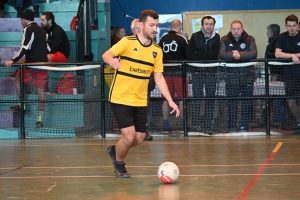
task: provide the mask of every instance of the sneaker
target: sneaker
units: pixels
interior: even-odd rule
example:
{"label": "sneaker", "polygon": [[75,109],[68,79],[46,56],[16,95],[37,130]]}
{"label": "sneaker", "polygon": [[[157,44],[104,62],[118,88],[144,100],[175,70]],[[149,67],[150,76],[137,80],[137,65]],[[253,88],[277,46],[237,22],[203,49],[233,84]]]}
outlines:
{"label": "sneaker", "polygon": [[169,134],[171,132],[170,128],[165,128],[167,127],[163,128],[162,132],[164,133],[162,134]]}
{"label": "sneaker", "polygon": [[120,164],[115,163],[115,174],[116,174],[118,178],[130,178],[130,175],[127,171],[125,167],[125,163],[120,165]]}
{"label": "sneaker", "polygon": [[192,132],[202,132],[201,128],[199,127],[201,126],[196,125],[192,128]]}
{"label": "sneaker", "polygon": [[114,165],[115,165],[116,159],[115,145],[110,145],[108,146],[107,146],[106,150],[109,155],[111,158]]}
{"label": "sneaker", "polygon": [[228,128],[227,133],[237,132],[237,129],[234,127],[230,127],[232,128]]}
{"label": "sneaker", "polygon": [[249,128],[246,126],[241,126],[240,128],[240,132],[248,132]]}
{"label": "sneaker", "polygon": [[14,106],[11,106],[10,109],[16,111],[20,111],[21,109],[22,108],[18,105]]}
{"label": "sneaker", "polygon": [[206,129],[203,131],[205,134],[212,135],[212,133],[211,129]]}
{"label": "sneaker", "polygon": [[180,130],[180,134],[184,134],[184,130],[183,128]]}
{"label": "sneaker", "polygon": [[41,121],[37,121],[36,124],[36,128],[42,128],[43,127],[43,123]]}
{"label": "sneaker", "polygon": [[145,135],[144,141],[149,141],[153,140],[153,137],[151,135],[150,136],[148,132],[146,132],[146,137]]}

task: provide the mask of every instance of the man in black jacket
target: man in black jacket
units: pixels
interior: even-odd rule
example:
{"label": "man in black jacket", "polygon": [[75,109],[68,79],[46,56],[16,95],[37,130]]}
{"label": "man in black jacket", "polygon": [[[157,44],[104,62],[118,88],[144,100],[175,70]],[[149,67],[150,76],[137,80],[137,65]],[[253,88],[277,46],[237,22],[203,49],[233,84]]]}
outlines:
{"label": "man in black jacket", "polygon": [[[219,34],[215,32],[214,27],[216,22],[214,18],[210,16],[206,16],[201,19],[202,28],[199,32],[193,33],[187,48],[187,60],[216,60],[218,56],[219,50],[219,46],[220,38]],[[205,86],[205,96],[210,98],[215,96],[216,88],[216,81],[215,74],[218,68],[214,67],[195,67],[191,68],[192,72],[192,86],[194,97],[199,98],[204,97],[203,86]],[[215,107],[213,100],[205,100],[205,111],[204,128],[203,133],[211,134],[213,124]],[[194,129],[196,131],[202,131],[199,126],[200,122],[200,109],[201,101],[193,101],[191,108],[191,113]]]}
{"label": "man in black jacket", "polygon": [[[26,63],[39,62],[47,62],[47,39],[46,32],[34,22],[34,12],[29,9],[22,13],[21,18],[21,23],[24,28],[23,38],[22,43],[20,50],[15,57],[11,60],[6,62],[5,65],[8,67],[17,62],[25,55]],[[23,69],[23,79],[25,83],[30,85],[37,90],[39,100],[45,100],[45,92],[44,92],[48,76],[48,71],[44,70],[32,69],[25,67]],[[43,127],[42,118],[44,110],[45,103],[38,103],[38,116],[36,124],[36,127],[39,128]],[[20,97],[20,70],[18,70],[16,76],[16,90],[19,97]],[[21,111],[21,107],[18,105],[11,108],[17,111]]]}
{"label": "man in black jacket", "polygon": [[46,31],[48,35],[48,39],[47,42],[51,49],[47,57],[49,62],[67,62],[70,52],[70,44],[67,36],[65,32],[60,26],[55,23],[55,18],[52,12],[44,12],[41,16],[41,25]]}
{"label": "man in black jacket", "polygon": [[[186,56],[187,44],[187,39],[181,35],[182,24],[180,20],[176,19],[171,21],[170,26],[170,31],[165,35],[161,38],[159,44],[163,51],[163,61],[172,60],[185,60]],[[183,98],[182,70],[182,67],[178,66],[164,66],[164,75],[171,95],[173,98],[176,92],[177,98]],[[168,117],[169,115],[169,106],[166,101],[163,101],[162,107],[162,111],[164,123],[163,133],[168,134],[170,130]],[[179,108],[181,113],[183,113],[183,101],[179,101]],[[184,130],[184,122],[183,115],[181,115],[181,119],[182,131]]]}
{"label": "man in black jacket", "polygon": [[[225,36],[221,37],[219,57],[224,60],[231,61],[248,61],[252,59],[256,59],[257,55],[257,49],[254,37],[250,36],[244,31],[242,23],[238,20],[234,20],[231,24],[230,32]],[[253,90],[255,78],[255,70],[253,65],[249,66],[241,67],[227,67],[226,72],[227,72],[226,87],[226,95],[229,97],[249,97],[253,96]],[[253,108],[252,100],[241,100],[241,123],[240,130],[245,131],[249,129],[249,124],[251,117]],[[229,100],[229,117],[228,132],[236,132],[236,126],[238,113],[238,100]]]}

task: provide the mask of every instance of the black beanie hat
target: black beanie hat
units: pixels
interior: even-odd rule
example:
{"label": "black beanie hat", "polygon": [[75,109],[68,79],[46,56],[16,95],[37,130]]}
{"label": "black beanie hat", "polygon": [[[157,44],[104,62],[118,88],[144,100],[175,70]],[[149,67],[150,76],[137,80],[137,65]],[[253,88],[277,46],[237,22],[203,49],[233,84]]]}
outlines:
{"label": "black beanie hat", "polygon": [[34,13],[31,9],[27,9],[26,11],[21,14],[21,18],[24,19],[32,21],[34,21]]}

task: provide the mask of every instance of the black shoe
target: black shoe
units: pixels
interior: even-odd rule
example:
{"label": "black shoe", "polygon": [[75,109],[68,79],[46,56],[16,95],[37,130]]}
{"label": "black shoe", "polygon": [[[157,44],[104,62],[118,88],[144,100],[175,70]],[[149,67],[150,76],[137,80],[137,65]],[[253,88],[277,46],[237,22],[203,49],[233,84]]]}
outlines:
{"label": "black shoe", "polygon": [[205,134],[212,135],[212,131],[209,129],[206,129],[203,131]]}
{"label": "black shoe", "polygon": [[44,126],[42,122],[41,121],[37,121],[36,124],[36,128],[42,128]]}
{"label": "black shoe", "polygon": [[227,132],[229,133],[236,132],[237,131],[235,127],[231,127],[233,128],[229,128]]}
{"label": "black shoe", "polygon": [[197,125],[193,127],[192,130],[194,132],[202,132],[202,131],[200,127],[201,126],[197,126]]}
{"label": "black shoe", "polygon": [[245,132],[249,130],[250,129],[246,126],[241,126],[240,129],[240,131]]}
{"label": "black shoe", "polygon": [[130,175],[127,171],[125,167],[125,163],[120,165],[116,163],[115,164],[115,172],[118,178],[130,178]]}
{"label": "black shoe", "polygon": [[150,135],[148,134],[150,133],[146,132],[146,137],[145,135],[144,141],[152,141],[153,139],[154,138]]}
{"label": "black shoe", "polygon": [[21,109],[22,108],[18,105],[14,106],[11,106],[10,109],[16,111],[20,111]]}
{"label": "black shoe", "polygon": [[115,165],[116,159],[115,145],[110,145],[108,146],[107,146],[106,150],[109,155],[111,158],[114,165]]}
{"label": "black shoe", "polygon": [[[15,105],[17,106],[11,106],[10,109],[17,113],[21,113],[21,106],[19,105]],[[24,114],[25,113],[25,109],[23,109]]]}

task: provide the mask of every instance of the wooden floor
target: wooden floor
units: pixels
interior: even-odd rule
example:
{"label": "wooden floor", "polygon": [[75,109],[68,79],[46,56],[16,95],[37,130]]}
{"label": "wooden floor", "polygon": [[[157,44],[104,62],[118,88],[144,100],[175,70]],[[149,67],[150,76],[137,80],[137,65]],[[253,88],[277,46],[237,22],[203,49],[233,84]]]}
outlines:
{"label": "wooden floor", "polygon": [[[300,136],[280,136],[214,137],[188,136],[190,137],[154,137],[154,141],[148,141],[135,148],[131,149],[126,160],[126,166],[132,177],[128,179],[117,178],[114,173],[110,158],[106,153],[106,145],[116,143],[117,138],[65,139],[37,139],[15,140],[0,140],[0,199],[40,199],[44,200],[77,199],[91,200],[95,199],[114,200],[118,199],[123,200],[152,200],[161,199],[165,200],[232,199],[270,199],[274,200],[291,199],[300,199]],[[180,170],[179,180],[174,184],[162,184],[157,176],[158,165],[166,161],[171,161],[177,164]]]}

